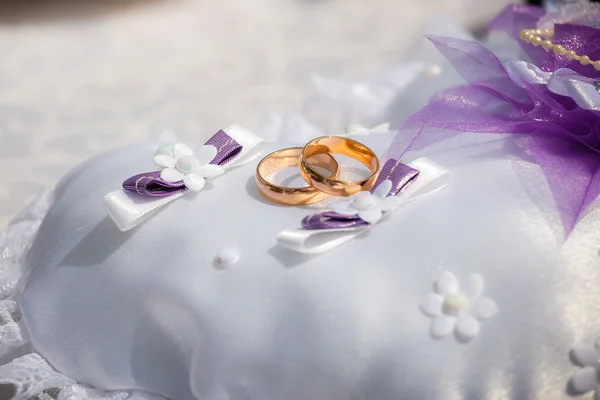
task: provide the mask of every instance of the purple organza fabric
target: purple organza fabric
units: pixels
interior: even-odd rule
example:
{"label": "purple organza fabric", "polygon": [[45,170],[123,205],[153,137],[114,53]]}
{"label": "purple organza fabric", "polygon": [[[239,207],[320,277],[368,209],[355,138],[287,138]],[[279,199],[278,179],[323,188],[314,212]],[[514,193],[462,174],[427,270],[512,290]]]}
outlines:
{"label": "purple organza fabric", "polygon": [[504,31],[511,37],[518,42],[522,50],[528,57],[530,61],[539,66],[547,56],[547,52],[542,47],[535,47],[519,40],[519,35],[521,30],[526,29],[531,29],[536,28],[537,21],[544,16],[545,12],[542,8],[530,6],[513,4],[508,6],[496,17],[488,24],[489,29]]}
{"label": "purple organza fabric", "polygon": [[[564,24],[555,24],[554,31],[553,43],[560,44],[566,49],[573,50],[580,55],[588,55],[591,60],[600,60],[600,29],[582,25]],[[561,68],[568,68],[580,74],[588,77],[600,79],[600,72],[589,65],[585,66],[574,60],[568,60],[562,55],[557,55],[553,52],[546,52],[546,56],[540,68],[547,71],[554,71]]]}
{"label": "purple organza fabric", "polygon": [[[513,81],[500,61],[493,53],[479,43],[459,39],[430,37],[435,46],[453,65],[468,84],[441,92],[431,100],[429,104],[411,116],[400,131],[392,144],[388,156],[399,159],[405,151],[420,149],[463,132],[494,133],[510,133],[520,135],[520,143],[528,154],[540,165],[554,196],[566,233],[570,232],[587,207],[600,195],[600,112],[580,108],[572,98],[553,93],[544,85]],[[600,60],[600,30],[587,26],[564,24],[555,26],[556,42]],[[524,49],[532,62],[542,69],[552,72],[558,68],[571,68],[583,76],[591,78],[600,77],[600,73],[590,65],[584,66],[549,52],[540,53],[541,48],[528,45]],[[496,28],[502,28],[514,37],[522,28],[533,28],[542,11],[531,7],[511,6],[504,11],[490,25]]]}

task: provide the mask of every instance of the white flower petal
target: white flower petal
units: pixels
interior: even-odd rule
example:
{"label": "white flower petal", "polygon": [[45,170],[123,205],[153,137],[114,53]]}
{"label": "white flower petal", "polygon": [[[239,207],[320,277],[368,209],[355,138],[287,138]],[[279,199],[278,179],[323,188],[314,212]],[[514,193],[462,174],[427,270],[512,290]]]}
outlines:
{"label": "white flower petal", "polygon": [[196,155],[196,157],[201,165],[206,165],[210,163],[215,157],[217,154],[217,150],[215,146],[209,145],[203,145],[198,151]]}
{"label": "white flower petal", "polygon": [[404,200],[401,196],[388,196],[380,201],[381,209],[386,212],[396,208],[400,206]]}
{"label": "white flower petal", "polygon": [[484,297],[482,298],[476,299],[470,311],[475,318],[482,320],[488,319],[495,315],[498,311],[498,308],[495,302],[489,298]]}
{"label": "white flower petal", "polygon": [[462,339],[469,340],[475,337],[479,333],[480,327],[480,322],[471,315],[467,313],[464,313],[458,316],[456,326],[456,332],[458,336]]}
{"label": "white flower petal", "polygon": [[225,169],[222,167],[218,165],[208,164],[199,167],[196,171],[198,174],[204,177],[209,178],[215,177],[220,175],[224,173]]}
{"label": "white flower petal", "polygon": [[436,293],[431,293],[421,305],[421,309],[423,313],[427,315],[432,317],[440,315],[442,313],[443,297]]}
{"label": "white flower petal", "polygon": [[183,143],[176,143],[173,147],[173,154],[175,158],[179,158],[185,156],[190,156],[194,154],[193,149],[189,146]]}
{"label": "white flower petal", "polygon": [[348,199],[351,203],[352,202],[359,200],[363,200],[372,196],[370,192],[368,191],[360,191],[348,197]]}
{"label": "white flower petal", "polygon": [[469,284],[466,289],[467,293],[466,294],[472,299],[480,297],[482,294],[485,286],[483,277],[479,274],[471,274],[469,277]]}
{"label": "white flower petal", "polygon": [[173,168],[166,168],[161,171],[160,177],[164,180],[168,182],[176,182],[180,181],[184,178],[184,174],[178,171],[177,169]]}
{"label": "white flower petal", "polygon": [[379,208],[374,208],[372,209],[364,210],[359,212],[358,215],[361,219],[371,224],[374,224],[380,220],[382,216],[382,210]]}
{"label": "white flower petal", "polygon": [[175,166],[176,160],[175,158],[167,155],[157,155],[153,157],[153,162],[160,167],[165,168],[171,168]]}
{"label": "white flower petal", "polygon": [[351,201],[342,201],[340,202],[332,203],[327,206],[330,210],[338,212],[338,213],[352,215],[357,214],[358,211],[350,207],[351,203]]}
{"label": "white flower petal", "polygon": [[384,133],[389,132],[390,123],[383,123],[381,124],[376,126],[370,129],[371,132],[378,133]]}
{"label": "white flower petal", "polygon": [[171,144],[160,145],[159,147],[155,153],[155,155],[164,155],[168,156],[173,157],[173,145]]}
{"label": "white flower petal", "polygon": [[433,337],[438,338],[442,338],[440,337],[446,336],[452,332],[455,326],[456,322],[456,317],[451,316],[443,314],[435,317],[433,321],[431,333]]}
{"label": "white flower petal", "polygon": [[373,194],[381,199],[385,198],[389,193],[392,187],[392,183],[389,179],[380,183],[377,187],[373,192]]}
{"label": "white flower petal", "polygon": [[193,173],[191,174],[187,174],[183,179],[184,183],[188,189],[192,190],[193,191],[198,191],[202,190],[205,185],[205,179],[201,176],[199,174]]}
{"label": "white flower petal", "polygon": [[588,392],[592,390],[596,387],[597,382],[596,375],[596,369],[592,367],[585,367],[574,374],[570,381],[572,387],[576,394],[582,394]]}
{"label": "white flower petal", "polygon": [[597,364],[600,357],[597,350],[593,347],[589,346],[576,346],[571,350],[570,355],[573,363],[582,367],[588,366],[595,367]]}
{"label": "white flower petal", "polygon": [[448,271],[442,271],[438,279],[435,284],[435,288],[438,293],[443,296],[456,293],[459,291],[459,284],[457,279],[455,275]]}

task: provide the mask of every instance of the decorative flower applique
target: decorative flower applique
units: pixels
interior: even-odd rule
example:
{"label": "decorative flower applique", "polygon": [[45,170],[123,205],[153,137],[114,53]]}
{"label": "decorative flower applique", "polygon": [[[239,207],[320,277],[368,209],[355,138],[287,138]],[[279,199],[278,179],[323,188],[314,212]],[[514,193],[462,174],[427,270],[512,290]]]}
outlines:
{"label": "decorative flower applique", "polygon": [[385,162],[371,191],[359,192],[340,202],[327,205],[327,211],[305,216],[302,220],[299,228],[282,230],[277,236],[277,243],[281,246],[296,252],[307,254],[318,254],[328,251],[349,241],[366,230],[371,228],[396,210],[412,201],[423,198],[439,191],[446,187],[451,179],[451,174],[442,167],[430,160],[423,158],[414,161],[407,165],[395,159],[390,159]]}
{"label": "decorative flower applique", "polygon": [[232,125],[224,130],[220,130],[210,137],[196,153],[188,146],[182,143],[160,146],[152,159],[162,169],[136,174],[124,180],[120,190],[115,190],[105,195],[102,201],[108,215],[121,231],[127,231],[141,224],[163,207],[184,195],[189,191],[201,191],[206,183],[206,178],[214,178],[233,168],[252,162],[262,154],[263,139],[240,126]]}
{"label": "decorative flower applique", "polygon": [[347,130],[347,136],[367,136],[373,134],[379,134],[388,133],[391,131],[389,130],[390,124],[388,123],[383,123],[376,126],[369,128],[359,124],[350,125]]}
{"label": "decorative flower applique", "polygon": [[376,223],[381,219],[385,212],[388,212],[399,206],[402,201],[401,197],[390,195],[393,184],[391,180],[385,180],[379,184],[373,192],[363,191],[357,193],[351,196],[346,200],[339,202],[330,204],[328,207],[333,211],[345,215],[356,215],[362,220],[370,224]]}
{"label": "decorative flower applique", "polygon": [[159,147],[153,159],[154,163],[160,167],[163,168],[160,173],[160,178],[168,182],[176,182],[183,181],[186,187],[193,191],[201,191],[205,185],[205,178],[212,178],[220,175],[225,171],[222,166],[209,163],[217,156],[217,150],[215,146],[209,145],[202,146],[195,156],[193,151],[188,145],[181,143],[177,143],[173,145],[164,145]]}
{"label": "decorative flower applique", "polygon": [[569,390],[576,395],[583,394],[588,392],[595,391],[595,400],[600,399],[600,338],[598,338],[593,346],[577,346],[572,349],[570,355],[573,363],[583,368],[573,375],[569,382]]}
{"label": "decorative flower applique", "polygon": [[498,310],[496,303],[488,297],[481,297],[484,289],[484,281],[481,275],[475,274],[470,275],[470,296],[460,290],[460,285],[455,275],[448,271],[443,271],[435,284],[435,293],[431,293],[421,306],[422,313],[433,318],[431,333],[433,337],[440,338],[448,335],[454,331],[458,339],[466,341],[473,339],[480,331],[480,321],[490,318],[496,314]]}

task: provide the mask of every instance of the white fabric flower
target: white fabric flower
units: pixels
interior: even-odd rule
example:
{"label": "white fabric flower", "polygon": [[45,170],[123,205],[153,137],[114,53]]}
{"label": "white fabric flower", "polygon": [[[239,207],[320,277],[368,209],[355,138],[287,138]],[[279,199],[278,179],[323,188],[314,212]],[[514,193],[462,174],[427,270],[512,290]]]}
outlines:
{"label": "white fabric flower", "polygon": [[490,318],[497,313],[498,309],[494,301],[486,297],[481,297],[484,287],[483,277],[474,273],[470,277],[470,291],[469,295],[460,290],[459,283],[455,275],[447,271],[443,271],[435,284],[435,293],[430,294],[421,306],[422,312],[433,318],[431,334],[437,339],[448,335],[454,331],[460,340],[469,340],[473,338],[479,333],[480,321]]}
{"label": "white fabric flower", "polygon": [[347,136],[367,136],[373,134],[379,134],[388,133],[391,131],[389,130],[390,124],[388,123],[383,123],[372,128],[368,128],[359,124],[351,125],[347,130]]}
{"label": "white fabric flower", "polygon": [[570,388],[576,395],[583,394],[588,392],[595,391],[595,399],[600,400],[600,337],[596,342],[594,346],[580,346],[574,347],[571,351],[571,360],[577,365],[583,367],[578,372],[574,374],[569,383]]}
{"label": "white fabric flower", "polygon": [[200,148],[196,155],[188,145],[181,143],[177,143],[173,145],[164,145],[159,147],[153,159],[154,163],[163,168],[159,177],[168,182],[178,182],[183,180],[186,187],[193,191],[201,191],[205,185],[205,178],[211,178],[219,175],[224,172],[224,168],[218,165],[209,164],[216,157],[217,151],[216,147],[211,145],[205,145]]}
{"label": "white fabric flower", "polygon": [[381,182],[372,194],[368,191],[362,191],[351,196],[346,200],[341,202],[330,204],[328,207],[333,211],[347,215],[357,215],[363,220],[373,225],[380,220],[384,213],[389,211],[398,206],[401,200],[398,196],[387,196],[392,188],[392,182],[388,180]]}

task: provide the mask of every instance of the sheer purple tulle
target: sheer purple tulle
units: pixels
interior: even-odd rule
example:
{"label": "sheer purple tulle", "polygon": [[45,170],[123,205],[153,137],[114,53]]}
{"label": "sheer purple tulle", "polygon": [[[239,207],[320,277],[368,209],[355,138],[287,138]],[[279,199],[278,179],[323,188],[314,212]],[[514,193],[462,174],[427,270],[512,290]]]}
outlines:
{"label": "sheer purple tulle", "polygon": [[[398,158],[406,151],[420,149],[463,132],[496,133],[509,133],[521,135],[523,145],[528,153],[542,168],[553,194],[567,234],[571,231],[584,210],[600,195],[600,112],[580,108],[572,98],[551,93],[546,86],[513,81],[500,61],[492,52],[478,43],[459,39],[430,37],[437,48],[453,65],[468,84],[441,92],[431,100],[429,104],[411,116],[393,142],[389,153],[389,157]],[[556,42],[588,51],[590,55],[599,54],[596,58],[600,60],[600,30],[586,26],[564,24],[555,26]],[[505,10],[490,24],[497,29],[501,27],[513,37],[522,29],[535,27],[535,21],[543,14],[532,7],[514,6]],[[571,68],[582,75],[594,78],[600,75],[592,66],[577,65],[551,52],[542,57],[537,47],[526,48],[530,60],[546,71],[553,71],[559,68]]]}
{"label": "sheer purple tulle", "polygon": [[542,8],[530,6],[513,4],[508,6],[488,24],[489,29],[504,31],[511,37],[518,42],[522,50],[528,57],[530,61],[539,66],[547,56],[547,52],[542,47],[535,47],[519,40],[519,35],[521,30],[526,29],[531,29],[536,28],[537,21],[546,13]]}

